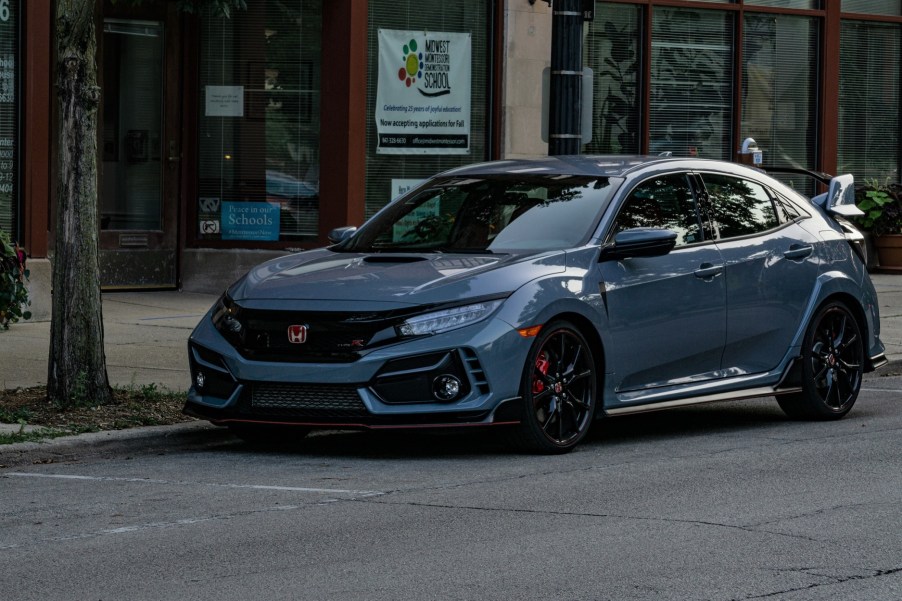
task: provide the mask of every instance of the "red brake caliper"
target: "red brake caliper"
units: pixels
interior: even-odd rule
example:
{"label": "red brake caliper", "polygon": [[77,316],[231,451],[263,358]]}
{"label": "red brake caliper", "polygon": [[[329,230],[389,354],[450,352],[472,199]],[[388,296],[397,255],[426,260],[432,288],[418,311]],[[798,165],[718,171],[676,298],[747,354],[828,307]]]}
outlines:
{"label": "red brake caliper", "polygon": [[[537,358],[535,366],[538,371],[544,375],[547,375],[550,364],[548,357],[547,352],[543,352]],[[546,385],[539,377],[535,376],[533,377],[532,394],[538,394],[544,391]]]}

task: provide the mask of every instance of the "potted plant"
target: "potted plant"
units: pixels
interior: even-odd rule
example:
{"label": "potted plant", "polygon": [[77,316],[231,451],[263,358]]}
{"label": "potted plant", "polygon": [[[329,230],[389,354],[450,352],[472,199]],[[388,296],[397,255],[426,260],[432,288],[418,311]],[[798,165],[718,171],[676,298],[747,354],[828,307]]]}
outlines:
{"label": "potted plant", "polygon": [[0,229],[0,329],[8,329],[10,323],[14,323],[20,319],[27,319],[31,318],[31,312],[22,309],[30,304],[25,282],[29,274],[25,266],[25,251],[11,241],[8,235]]}
{"label": "potted plant", "polygon": [[871,234],[881,270],[902,272],[902,183],[881,183],[875,179],[865,179],[864,184],[856,187],[856,205],[866,214],[857,219],[857,225],[867,233]]}

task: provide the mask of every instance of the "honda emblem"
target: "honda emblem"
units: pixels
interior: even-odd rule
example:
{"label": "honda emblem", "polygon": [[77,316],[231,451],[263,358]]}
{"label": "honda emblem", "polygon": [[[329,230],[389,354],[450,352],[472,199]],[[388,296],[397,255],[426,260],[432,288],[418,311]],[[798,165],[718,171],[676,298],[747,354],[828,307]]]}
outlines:
{"label": "honda emblem", "polygon": [[291,344],[301,344],[306,343],[308,327],[307,325],[290,325],[288,328],[288,339]]}

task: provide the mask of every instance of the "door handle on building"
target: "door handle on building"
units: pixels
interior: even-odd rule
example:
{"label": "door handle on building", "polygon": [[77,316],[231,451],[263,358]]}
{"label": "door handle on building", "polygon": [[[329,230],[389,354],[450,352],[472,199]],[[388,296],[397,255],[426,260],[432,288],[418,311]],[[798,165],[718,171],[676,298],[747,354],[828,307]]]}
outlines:
{"label": "door handle on building", "polygon": [[179,162],[181,157],[178,151],[176,141],[170,139],[169,144],[168,160],[170,163]]}

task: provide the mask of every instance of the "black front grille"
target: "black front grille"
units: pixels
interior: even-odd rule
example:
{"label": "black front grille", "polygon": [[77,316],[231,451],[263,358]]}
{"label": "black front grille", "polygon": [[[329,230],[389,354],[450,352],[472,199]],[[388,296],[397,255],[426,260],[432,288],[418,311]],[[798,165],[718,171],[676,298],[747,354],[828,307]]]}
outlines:
{"label": "black front grille", "polygon": [[328,417],[343,418],[359,416],[367,416],[368,412],[354,386],[346,385],[272,383],[257,383],[251,385],[247,400],[252,413],[284,417]]}
{"label": "black front grille", "polygon": [[[397,337],[393,329],[411,312],[352,313],[346,312],[298,312],[239,309],[238,319],[243,325],[240,334],[231,335],[230,339],[243,356],[250,359],[264,361],[313,362],[351,362],[358,359],[361,351],[392,341]],[[289,329],[296,333],[294,337],[289,334]],[[303,338],[298,334],[303,329]]]}

